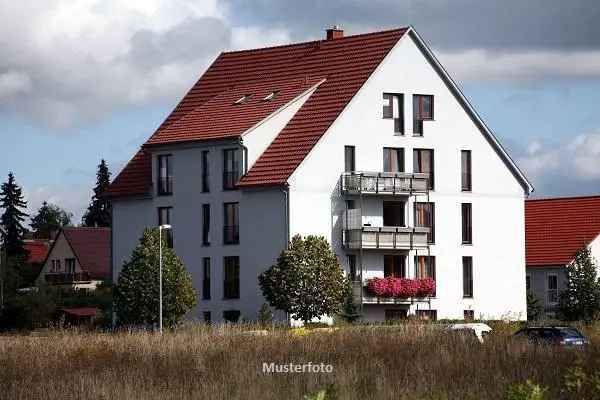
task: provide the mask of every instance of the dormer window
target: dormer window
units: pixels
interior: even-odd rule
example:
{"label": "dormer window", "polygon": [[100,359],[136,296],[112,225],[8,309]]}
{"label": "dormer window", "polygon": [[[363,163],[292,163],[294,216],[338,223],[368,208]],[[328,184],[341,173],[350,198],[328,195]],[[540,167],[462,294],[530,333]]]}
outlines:
{"label": "dormer window", "polygon": [[251,98],[252,94],[246,94],[244,95],[236,101],[235,100],[234,105],[240,105],[245,103]]}
{"label": "dormer window", "polygon": [[263,97],[263,101],[270,101],[276,98],[279,93],[279,91],[277,90],[275,91],[274,91],[269,94],[264,98]]}

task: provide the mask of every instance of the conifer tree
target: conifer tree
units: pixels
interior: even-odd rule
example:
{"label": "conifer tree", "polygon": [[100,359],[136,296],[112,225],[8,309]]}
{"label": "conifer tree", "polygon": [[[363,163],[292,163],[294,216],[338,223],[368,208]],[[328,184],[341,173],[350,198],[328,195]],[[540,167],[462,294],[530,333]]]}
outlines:
{"label": "conifer tree", "polygon": [[7,257],[20,256],[25,254],[23,239],[26,230],[22,223],[28,215],[23,210],[28,206],[23,195],[22,190],[16,182],[13,173],[9,171],[8,181],[2,184],[0,191],[0,207],[3,211],[0,219],[0,223],[2,239],[2,247],[5,252]]}
{"label": "conifer tree", "polygon": [[107,164],[103,158],[98,166],[96,186],[93,188],[94,193],[89,206],[82,219],[82,225],[88,227],[110,227],[111,222],[110,209],[110,201],[102,197],[102,195],[108,188],[110,181],[110,173]]}

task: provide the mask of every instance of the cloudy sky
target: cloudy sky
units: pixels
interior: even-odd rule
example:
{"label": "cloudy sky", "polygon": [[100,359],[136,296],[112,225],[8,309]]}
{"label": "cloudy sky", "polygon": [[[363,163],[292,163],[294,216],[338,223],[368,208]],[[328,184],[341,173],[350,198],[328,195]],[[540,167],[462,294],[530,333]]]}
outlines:
{"label": "cloudy sky", "polygon": [[2,181],[11,169],[24,189],[31,208],[35,210],[44,199],[58,204],[80,217],[87,204],[99,160],[104,157],[115,175],[157,126],[220,51],[277,44],[321,38],[327,25],[340,24],[348,35],[412,24],[432,47],[451,74],[536,187],[536,196],[600,193],[600,49],[600,7],[595,0],[515,0],[493,1],[469,0],[373,0],[365,1],[197,0],[0,0],[0,172]]}

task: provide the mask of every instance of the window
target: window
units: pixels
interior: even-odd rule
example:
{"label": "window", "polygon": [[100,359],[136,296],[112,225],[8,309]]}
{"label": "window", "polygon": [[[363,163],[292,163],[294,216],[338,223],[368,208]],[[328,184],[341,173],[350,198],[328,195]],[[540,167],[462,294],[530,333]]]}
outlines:
{"label": "window", "polygon": [[203,297],[204,300],[208,300],[211,298],[210,271],[211,267],[210,266],[210,258],[208,257],[204,257],[203,260],[203,283],[202,287],[203,287],[202,293]]}
{"label": "window", "polygon": [[233,190],[239,179],[241,175],[241,166],[240,151],[237,149],[227,149],[223,151],[224,168],[223,169],[223,190]]}
{"label": "window", "polygon": [[275,91],[274,91],[269,94],[264,98],[263,97],[263,101],[270,101],[276,98],[279,93],[279,91],[277,90]]}
{"label": "window", "polygon": [[402,227],[405,226],[405,203],[400,201],[383,201],[383,225],[386,226]]}
{"label": "window", "polygon": [[[436,267],[435,256],[415,256],[415,277],[418,279],[432,278],[435,282],[436,278]],[[435,293],[432,295],[435,296]]]}
{"label": "window", "polygon": [[202,151],[201,155],[202,171],[202,192],[208,192],[210,191],[209,184],[209,151],[205,150],[206,151]]}
{"label": "window", "polygon": [[239,319],[242,313],[238,310],[226,310],[224,311],[223,312],[223,319],[227,322],[234,323],[238,322]]}
{"label": "window", "polygon": [[463,273],[463,297],[468,298],[473,298],[473,268],[472,257],[468,256],[462,257]]}
{"label": "window", "polygon": [[209,311],[204,311],[203,314],[203,318],[205,323],[207,324],[211,324],[212,320],[211,316],[211,312]]}
{"label": "window", "polygon": [[473,321],[475,318],[474,310],[464,310],[463,314],[464,316],[464,320],[467,321]]}
{"label": "window", "polygon": [[[158,226],[165,225],[171,225],[171,207],[158,207]],[[173,245],[173,229],[162,230],[162,233],[167,246],[172,249]]]}
{"label": "window", "polygon": [[224,244],[239,244],[239,203],[224,203],[224,226],[223,230],[224,236]]}
{"label": "window", "polygon": [[158,155],[158,172],[157,177],[158,181],[157,184],[158,191],[158,195],[171,195],[173,187],[172,186],[172,155]]}
{"label": "window", "polygon": [[61,264],[60,260],[56,259],[58,260],[52,260],[52,263],[51,272],[60,272],[61,270]]}
{"label": "window", "polygon": [[69,259],[65,259],[65,272],[68,274],[74,274],[75,272],[75,258],[67,258]]}
{"label": "window", "polygon": [[407,319],[408,315],[408,310],[406,309],[386,309],[384,312],[386,322],[387,321],[391,321],[402,320]]}
{"label": "window", "polygon": [[356,261],[356,255],[347,255],[349,274],[349,278],[352,282],[357,280]]}
{"label": "window", "polygon": [[471,203],[462,203],[461,207],[462,221],[462,244],[472,244],[472,207]]}
{"label": "window", "polygon": [[250,94],[246,94],[234,102],[234,105],[240,105],[245,103],[253,96]]}
{"label": "window", "polygon": [[402,255],[384,255],[384,277],[406,278],[406,257]]}
{"label": "window", "polygon": [[435,243],[435,207],[434,203],[420,202],[414,202],[414,214],[415,227],[420,227],[429,228],[428,237],[428,243]]}
{"label": "window", "polygon": [[402,94],[383,93],[383,119],[394,119],[394,132],[398,134],[404,134],[404,98]]}
{"label": "window", "polygon": [[549,273],[547,276],[547,302],[550,304],[557,304],[558,302],[558,275],[553,273]]}
{"label": "window", "polygon": [[353,146],[345,146],[344,151],[345,167],[344,171],[347,172],[354,172],[355,170],[355,147]]}
{"label": "window", "polygon": [[416,315],[418,319],[432,321],[436,321],[437,319],[437,310],[416,310]]}
{"label": "window", "polygon": [[471,160],[471,150],[461,150],[461,191],[472,191],[472,183]]}
{"label": "window", "polygon": [[418,173],[423,173],[429,175],[428,179],[429,189],[432,190],[434,189],[434,153],[432,149],[413,149],[413,172]]}
{"label": "window", "polygon": [[205,247],[210,245],[210,204],[203,204],[202,207],[202,227],[203,231],[202,236],[202,243]]}
{"label": "window", "polygon": [[240,291],[239,262],[239,257],[235,256],[231,257],[224,257],[224,299],[239,299],[240,295]]}
{"label": "window", "polygon": [[526,274],[526,291],[529,292],[530,292],[531,288],[531,276],[530,274]]}
{"label": "window", "polygon": [[383,148],[383,172],[404,172],[404,148]]}
{"label": "window", "polygon": [[434,101],[432,95],[413,95],[413,134],[417,136],[423,136],[423,121],[428,120],[433,120]]}

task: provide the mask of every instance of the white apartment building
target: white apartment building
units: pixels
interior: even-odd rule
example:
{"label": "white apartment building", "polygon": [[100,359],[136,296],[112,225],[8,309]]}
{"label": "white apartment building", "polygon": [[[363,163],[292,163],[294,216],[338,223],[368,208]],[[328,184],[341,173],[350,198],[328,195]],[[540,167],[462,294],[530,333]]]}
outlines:
{"label": "white apartment building", "polygon": [[[145,227],[166,223],[172,224],[173,246],[192,275],[200,300],[194,317],[214,321],[242,319],[254,320],[264,300],[258,286],[257,275],[274,263],[292,235],[321,235],[329,240],[347,274],[352,278],[365,321],[391,319],[415,314],[431,318],[526,318],[524,201],[532,187],[412,27],[346,37],[340,29],[329,29],[325,40],[221,54],[113,182],[107,194],[113,202],[112,257],[113,279],[117,279],[121,266],[129,258]],[[374,296],[363,287],[370,278],[386,276],[435,279],[435,296],[425,298],[393,299]]]}

